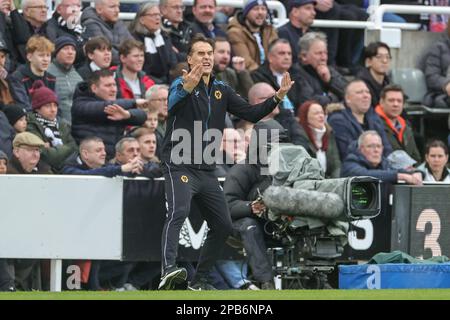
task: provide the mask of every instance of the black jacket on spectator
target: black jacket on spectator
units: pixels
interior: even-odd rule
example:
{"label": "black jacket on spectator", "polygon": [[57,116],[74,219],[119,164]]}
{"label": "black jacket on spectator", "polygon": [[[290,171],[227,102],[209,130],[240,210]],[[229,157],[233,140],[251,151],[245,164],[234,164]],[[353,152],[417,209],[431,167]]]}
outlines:
{"label": "black jacket on spectator", "polygon": [[22,14],[19,13],[17,9],[10,12],[11,24],[12,40],[18,51],[17,59],[19,63],[23,64],[27,63],[26,54],[26,44],[30,37],[36,34],[46,36],[46,31],[47,25],[45,22],[42,27],[36,30],[30,23],[26,21]]}
{"label": "black jacket on spectator", "polygon": [[[275,77],[269,67],[269,64],[266,62],[257,69],[250,73],[255,84],[256,83],[261,82],[267,83],[273,87],[276,91],[280,88]],[[298,89],[295,83],[293,87],[288,93],[288,97],[294,106],[295,110],[300,104],[299,87]],[[298,74],[298,70],[293,67],[291,67],[289,71],[292,79],[295,79],[297,74]]]}
{"label": "black jacket on spectator", "polygon": [[6,64],[6,69],[10,71],[15,69],[16,66],[18,53],[13,43],[11,29],[10,31],[10,26],[7,20],[8,20],[4,13],[0,11],[0,41],[3,41],[9,51],[9,57]]}
{"label": "black jacket on spectator", "polygon": [[35,81],[40,80],[44,82],[45,86],[55,92],[56,81],[56,77],[49,73],[50,72],[45,72],[43,77],[37,76],[32,72],[29,64],[25,64],[17,68],[17,70],[13,74],[14,81],[11,82],[15,95],[20,103],[24,104],[28,112],[32,110],[31,105],[30,91]]}
{"label": "black jacket on spectator", "polygon": [[301,28],[297,28],[293,26],[291,22],[289,21],[284,25],[277,29],[278,34],[279,38],[282,38],[288,40],[291,46],[292,52],[292,62],[294,63],[298,62],[298,56],[300,51],[298,45],[299,39],[303,36],[303,32]]}
{"label": "black jacket on spectator", "polygon": [[53,15],[47,22],[46,35],[51,41],[55,43],[56,39],[63,36],[67,36],[75,40],[76,45],[76,59],[74,64],[76,68],[80,66],[85,62],[86,56],[85,58],[83,47],[86,41],[81,35],[73,30],[69,29],[65,26],[60,25],[58,22],[58,18],[60,17],[59,13],[56,10]]}
{"label": "black jacket on spectator", "polygon": [[199,33],[204,35],[205,37],[210,38],[222,37],[227,38],[227,34],[222,30],[214,24],[213,23],[214,27],[212,31],[210,31],[207,27],[207,26],[194,19],[194,21],[192,25],[193,30],[192,34],[194,35]]}
{"label": "black jacket on spectator", "polygon": [[[144,111],[135,108],[135,100],[125,99],[121,99],[113,101],[107,101],[98,97],[90,91],[87,82],[81,82],[78,85],[73,97],[73,105],[71,110],[72,114],[72,135],[78,144],[83,139],[89,136],[96,136],[102,139],[104,142],[107,154],[107,159],[113,158],[115,153],[115,144],[124,136],[125,127],[130,125],[139,126],[143,124],[146,120],[146,115]],[[114,121],[108,119],[104,109],[106,105],[117,104],[130,112],[131,116],[128,120]]]}
{"label": "black jacket on spectator", "polygon": [[390,83],[390,79],[387,75],[385,76],[382,84],[378,83],[373,77],[370,72],[368,68],[363,68],[358,72],[357,77],[365,82],[367,86],[370,91],[372,99],[371,105],[374,107],[379,104],[381,90],[387,85]]}
{"label": "black jacket on spectator", "polygon": [[296,84],[295,90],[298,88],[299,100],[300,105],[309,100],[315,100],[323,106],[325,106],[330,103],[338,102],[343,100],[345,87],[347,83],[346,79],[330,65],[329,67],[331,75],[331,79],[329,83],[324,83],[318,75],[313,67],[309,65],[301,65],[299,71],[299,75],[295,78]]}
{"label": "black jacket on spectator", "polygon": [[90,77],[94,71],[90,68],[90,63],[88,60],[87,62],[82,65],[82,66],[77,69],[78,74],[80,75],[83,80],[87,81]]}
{"label": "black jacket on spectator", "polygon": [[13,128],[9,123],[7,118],[5,114],[0,109],[0,150],[1,150],[7,154],[8,158],[12,159],[11,158],[12,154],[12,141],[15,135],[15,131]]}
{"label": "black jacket on spectator", "polygon": [[193,29],[192,24],[186,21],[182,21],[176,29],[166,18],[163,22],[163,30],[167,33],[170,38],[173,45],[179,52],[179,60],[185,60],[187,53],[188,47],[191,39],[193,35]]}
{"label": "black jacket on spectator", "polygon": [[291,143],[303,146],[310,153],[308,140],[305,138],[306,134],[303,129],[299,124],[297,120],[294,116],[292,112],[281,107],[280,108],[280,113],[274,118],[285,130],[286,128],[286,133]]}
{"label": "black jacket on spectator", "polygon": [[[175,53],[172,48],[172,43],[169,37],[165,32],[161,30],[161,34],[164,40],[164,45],[156,48],[157,52],[153,54],[145,51],[145,62],[143,67],[143,71],[149,76],[151,76],[156,83],[161,84],[161,83],[168,84],[169,82],[169,72],[177,63],[177,57]],[[138,40],[145,44],[145,35],[136,33],[132,35]]]}

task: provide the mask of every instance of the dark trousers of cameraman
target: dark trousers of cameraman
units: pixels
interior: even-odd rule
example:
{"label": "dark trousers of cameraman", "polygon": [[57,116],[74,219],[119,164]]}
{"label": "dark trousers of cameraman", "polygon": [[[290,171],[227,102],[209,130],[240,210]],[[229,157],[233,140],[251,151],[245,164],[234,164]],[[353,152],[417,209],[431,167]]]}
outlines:
{"label": "dark trousers of cameraman", "polygon": [[272,265],[267,253],[267,248],[265,243],[263,225],[259,220],[248,217],[233,221],[233,228],[238,231],[244,246],[248,259],[248,263],[252,271],[253,277],[258,281],[263,283],[268,282],[273,280]]}
{"label": "dark trousers of cameraman", "polygon": [[209,230],[204,244],[201,250],[196,272],[195,278],[205,276],[210,272],[217,259],[221,257],[226,240],[232,232],[232,224],[222,187],[220,185],[214,171],[196,169],[185,166],[181,167],[171,167],[165,163],[161,166],[165,179],[165,188],[168,211],[162,234],[162,264],[163,272],[169,266],[175,265],[176,261],[180,231],[185,220],[188,216],[190,211],[191,201],[194,198],[200,210],[202,216],[207,222]]}

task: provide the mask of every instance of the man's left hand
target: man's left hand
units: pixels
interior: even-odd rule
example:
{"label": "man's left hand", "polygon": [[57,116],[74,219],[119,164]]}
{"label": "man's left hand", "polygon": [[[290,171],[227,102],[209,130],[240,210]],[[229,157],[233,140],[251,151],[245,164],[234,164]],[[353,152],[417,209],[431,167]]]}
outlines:
{"label": "man's left hand", "polygon": [[118,121],[128,119],[131,117],[131,113],[120,106],[115,104],[113,105],[109,105],[105,107],[104,112],[108,115],[108,119],[114,121]]}
{"label": "man's left hand", "polygon": [[236,56],[232,58],[232,66],[237,72],[241,72],[245,70],[245,58],[237,56]]}

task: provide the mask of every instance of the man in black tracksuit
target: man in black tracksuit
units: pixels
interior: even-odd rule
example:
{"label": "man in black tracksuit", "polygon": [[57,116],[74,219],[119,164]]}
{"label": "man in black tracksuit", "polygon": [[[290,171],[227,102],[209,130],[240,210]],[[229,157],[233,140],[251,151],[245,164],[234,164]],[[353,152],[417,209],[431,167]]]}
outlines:
{"label": "man in black tracksuit", "polygon": [[215,166],[214,157],[205,157],[214,146],[219,147],[227,111],[247,121],[256,122],[271,112],[284,97],[292,85],[289,74],[284,75],[280,89],[273,97],[258,105],[251,106],[227,85],[215,79],[211,74],[214,63],[213,51],[214,47],[213,40],[197,35],[192,41],[187,59],[191,72],[183,71],[183,75],[172,83],[169,94],[169,113],[166,132],[162,148],[161,166],[165,178],[166,198],[168,205],[168,212],[162,235],[162,275],[159,289],[173,289],[175,285],[185,282],[187,278],[186,270],[176,266],[179,235],[182,225],[189,214],[191,199],[195,198],[208,225],[209,231],[198,261],[196,275],[188,288],[194,290],[208,290],[215,289],[208,282],[207,275],[222,251],[226,238],[231,234],[232,226],[223,191],[214,172]]}

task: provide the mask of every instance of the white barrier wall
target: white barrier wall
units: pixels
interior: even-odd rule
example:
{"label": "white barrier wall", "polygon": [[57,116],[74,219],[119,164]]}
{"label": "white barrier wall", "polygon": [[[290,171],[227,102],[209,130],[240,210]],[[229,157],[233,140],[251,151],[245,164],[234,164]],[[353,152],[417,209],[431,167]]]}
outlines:
{"label": "white barrier wall", "polygon": [[119,178],[90,177],[85,176],[0,175],[0,258],[78,259],[91,259],[120,260],[122,252],[122,198],[123,180]]}

